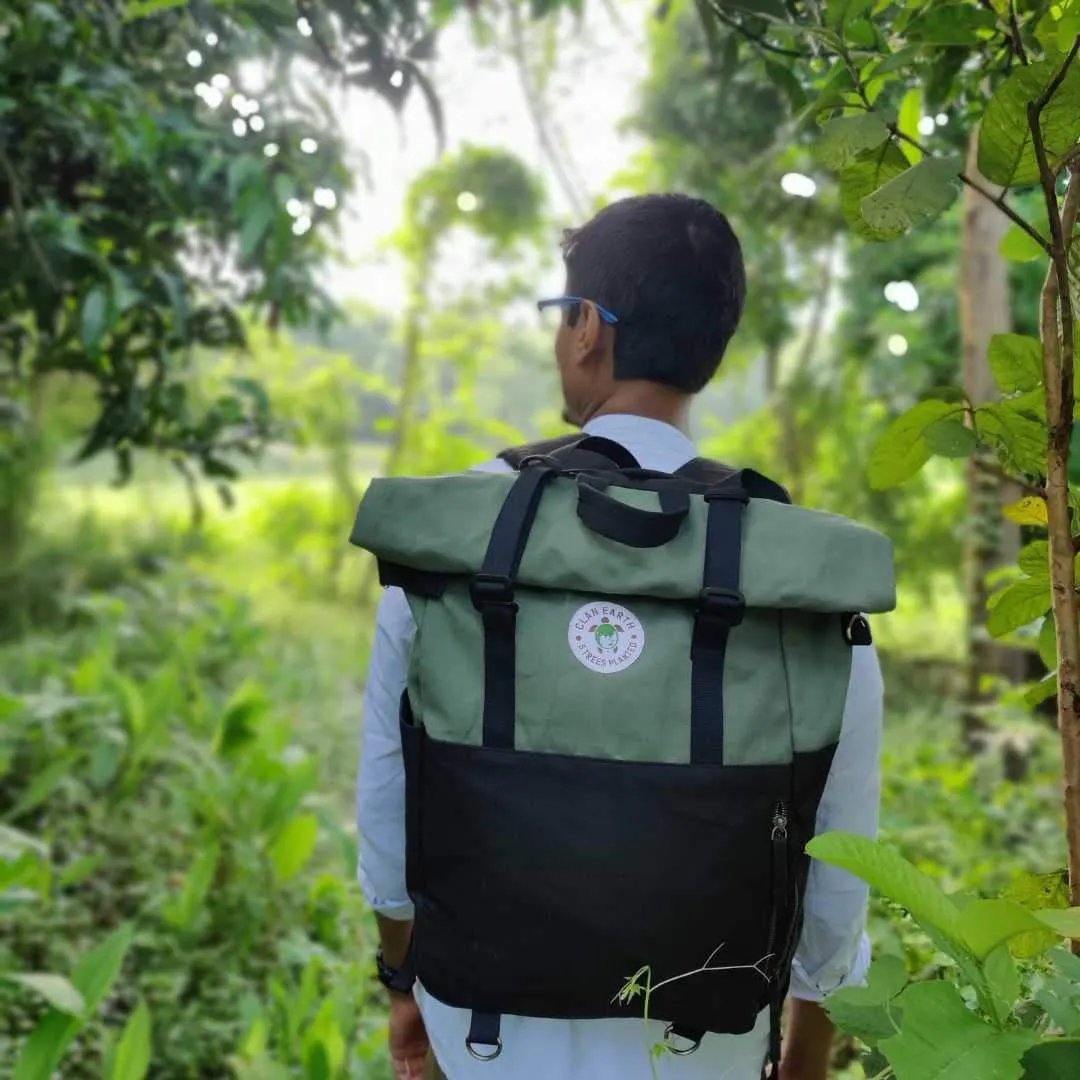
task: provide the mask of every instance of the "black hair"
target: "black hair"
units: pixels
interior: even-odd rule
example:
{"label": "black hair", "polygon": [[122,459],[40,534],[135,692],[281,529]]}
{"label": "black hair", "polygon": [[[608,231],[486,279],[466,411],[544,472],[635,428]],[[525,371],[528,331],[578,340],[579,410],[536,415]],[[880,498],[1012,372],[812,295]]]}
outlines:
{"label": "black hair", "polygon": [[[615,314],[614,376],[618,380],[643,379],[696,394],[715,374],[742,315],[746,286],[742,248],[727,218],[706,201],[679,194],[654,194],[628,198],[609,205],[582,227],[564,232],[563,249],[567,273],[567,292],[595,302]],[[569,313],[570,322],[576,321],[576,309]]]}

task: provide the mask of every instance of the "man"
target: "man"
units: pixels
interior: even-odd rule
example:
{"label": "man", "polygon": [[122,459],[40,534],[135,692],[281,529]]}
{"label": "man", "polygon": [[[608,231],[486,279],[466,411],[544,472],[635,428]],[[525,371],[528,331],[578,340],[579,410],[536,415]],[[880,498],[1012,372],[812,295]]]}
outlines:
{"label": "man", "polygon": [[[673,473],[697,455],[686,432],[692,398],[712,380],[741,315],[746,286],[740,246],[724,215],[703,201],[678,195],[652,195],[615,202],[565,239],[566,296],[542,303],[560,312],[555,349],[568,421],[588,433],[620,443],[646,469]],[[421,1078],[430,1051],[449,1080],[631,1080],[651,1077],[648,1047],[663,1040],[663,1025],[652,1020],[645,1040],[640,1019],[561,1020],[504,1016],[502,1054],[490,1063],[473,1060],[463,1047],[470,1015],[433,999],[418,982],[412,994],[390,992],[390,1051],[397,1078]],[[361,843],[360,882],[377,916],[385,966],[396,969],[404,962],[410,940],[412,909],[405,886],[404,779],[398,721],[400,697],[405,689],[414,624],[403,594],[389,588],[380,607],[365,699],[362,758],[358,786],[358,818]],[[819,1002],[835,988],[862,980],[870,959],[865,931],[867,888],[846,873],[814,862],[806,894],[803,930],[792,968],[791,1005],[780,1073],[782,1080],[824,1080],[833,1031]],[[874,650],[855,649],[841,733],[817,816],[817,831],[844,830],[874,836],[877,826],[883,689]],[[769,1018],[765,1009],[755,1029],[746,1035],[709,1035],[691,1056],[664,1055],[655,1063],[660,1076],[689,1080],[758,1080],[767,1049]],[[498,460],[482,468],[493,471],[509,468]]]}

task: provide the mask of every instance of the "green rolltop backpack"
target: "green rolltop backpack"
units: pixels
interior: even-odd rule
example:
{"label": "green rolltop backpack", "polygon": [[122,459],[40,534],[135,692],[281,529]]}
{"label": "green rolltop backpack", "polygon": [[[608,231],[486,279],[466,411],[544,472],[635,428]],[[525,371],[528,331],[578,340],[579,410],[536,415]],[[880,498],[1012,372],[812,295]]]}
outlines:
{"label": "green rolltop backpack", "polygon": [[360,507],[350,540],[378,557],[381,582],[404,589],[417,626],[400,723],[406,776],[407,886],[415,907],[414,935],[402,985],[415,976],[437,1000],[472,1012],[468,1051],[481,1059],[498,1054],[500,1014],[579,1019],[643,1015],[643,995],[619,995],[629,976],[648,966],[653,986],[648,1011],[690,1050],[709,1032],[749,1033],[763,1007],[771,1010],[770,1060],[778,1058],[780,1013],[801,928],[809,841],[841,728],[854,646],[870,644],[864,613],[891,611],[895,603],[892,546],[885,537],[837,516],[792,506],[782,488],[758,474],[697,459],[674,475],[642,470],[623,448],[605,439],[578,437],[505,454],[517,472],[374,480]]}

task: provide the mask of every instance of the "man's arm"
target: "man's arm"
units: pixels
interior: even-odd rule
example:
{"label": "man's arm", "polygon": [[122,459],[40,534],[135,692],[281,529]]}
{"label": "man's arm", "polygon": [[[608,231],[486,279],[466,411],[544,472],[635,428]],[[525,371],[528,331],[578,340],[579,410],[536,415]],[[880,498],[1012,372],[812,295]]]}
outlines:
{"label": "man's arm", "polygon": [[[405,778],[398,719],[401,697],[407,685],[409,659],[415,628],[407,602],[400,590],[388,589],[380,604],[364,697],[363,735],[357,790],[357,817],[360,851],[358,875],[362,890],[375,913],[384,960],[390,967],[401,967],[411,939],[413,909],[407,893],[405,875]],[[400,1080],[420,1079],[430,1045],[416,1001],[412,995],[389,991],[390,1054],[395,1076]]]}
{"label": "man's arm", "polygon": [[[814,860],[811,866],[804,907],[804,927],[792,970],[791,1008],[780,1073],[782,1080],[825,1080],[834,1028],[820,1003],[832,991],[864,980],[870,961],[869,941],[865,932],[869,887],[848,872]],[[877,837],[881,782],[880,758],[883,722],[883,685],[877,656],[874,648],[862,646],[853,648],[852,668],[840,739],[817,816],[816,834],[839,830]]]}

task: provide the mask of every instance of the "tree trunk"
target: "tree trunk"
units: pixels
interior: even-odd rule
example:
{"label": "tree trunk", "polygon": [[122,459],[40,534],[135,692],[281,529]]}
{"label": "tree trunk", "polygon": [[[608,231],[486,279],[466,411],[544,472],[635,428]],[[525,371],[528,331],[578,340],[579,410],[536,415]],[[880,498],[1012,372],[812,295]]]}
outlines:
{"label": "tree trunk", "polygon": [[[1080,173],[1072,173],[1063,211],[1057,218],[1057,200],[1052,177],[1047,177],[1043,150],[1044,185],[1052,232],[1052,261],[1042,293],[1040,319],[1049,436],[1047,458],[1047,499],[1053,612],[1057,633],[1058,683],[1058,715],[1063,757],[1063,788],[1072,904],[1080,907],[1080,643],[1068,471],[1074,412],[1075,327],[1068,276],[1068,252],[1080,209]],[[1080,951],[1080,941],[1073,941],[1074,951]]]}
{"label": "tree trunk", "polygon": [[[1025,678],[1025,653],[996,644],[985,630],[989,576],[996,568],[1014,563],[1020,548],[1020,528],[1003,517],[1002,506],[1020,497],[1016,485],[1000,480],[994,453],[981,447],[968,464],[968,517],[965,541],[965,593],[968,635],[964,728],[965,740],[972,749],[980,746],[985,728],[978,711],[994,698],[991,682],[995,677],[1017,682]],[[999,397],[988,362],[989,341],[994,335],[1011,330],[1007,265],[998,248],[1010,224],[1004,215],[982,195],[965,186],[961,247],[959,302],[964,390],[974,407]],[[969,143],[967,174],[977,178],[977,133],[973,133]],[[996,195],[1000,190],[984,180],[980,181]]]}

